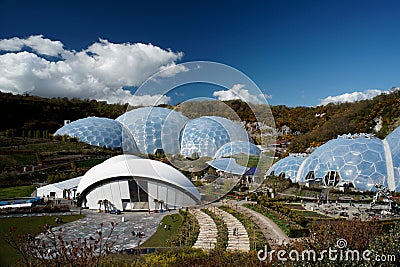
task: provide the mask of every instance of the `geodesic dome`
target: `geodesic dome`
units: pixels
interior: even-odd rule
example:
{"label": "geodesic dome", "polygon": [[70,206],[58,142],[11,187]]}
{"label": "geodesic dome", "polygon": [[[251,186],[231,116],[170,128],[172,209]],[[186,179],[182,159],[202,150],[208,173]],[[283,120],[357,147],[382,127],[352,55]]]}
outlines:
{"label": "geodesic dome", "polygon": [[208,157],[213,157],[219,148],[225,144],[234,141],[242,141],[249,142],[249,137],[245,130],[239,125],[232,121],[222,117],[214,116],[203,116],[189,121],[183,129],[181,141],[181,154],[187,157],[190,157],[196,153],[201,157],[207,156]]}
{"label": "geodesic dome", "polygon": [[[117,121],[111,119],[98,117],[87,117],[87,118],[76,120],[62,127],[55,132],[54,135],[76,137],[81,142],[89,144],[94,146],[105,147],[113,149],[118,148],[122,148],[124,152],[128,152],[134,154],[138,152],[138,148],[133,137],[123,125]],[[121,142],[124,138],[125,142]]]}
{"label": "geodesic dome", "polygon": [[311,172],[315,178],[324,178],[329,173],[335,173],[335,177],[339,176],[341,180],[352,182],[357,189],[362,191],[373,190],[376,182],[388,187],[387,176],[387,170],[385,152],[383,145],[382,140],[369,136],[350,136],[346,135],[330,141],[319,147],[308,157],[302,166],[298,177],[300,182],[304,182],[307,175]]}
{"label": "geodesic dome", "polygon": [[261,152],[261,151],[257,146],[252,143],[238,140],[240,141],[235,141],[224,144],[223,146],[219,148],[214,157],[215,158],[227,157],[240,154],[259,156]]}
{"label": "geodesic dome", "polygon": [[392,162],[393,163],[394,175],[395,189],[398,193],[400,190],[400,127],[397,127],[395,130],[384,139],[388,144],[391,152]]}
{"label": "geodesic dome", "polygon": [[132,134],[136,142],[141,153],[146,154],[154,154],[157,149],[163,149],[166,154],[175,154],[179,153],[179,143],[181,130],[189,119],[180,113],[166,108],[156,107],[144,107],[142,108],[134,109],[120,116],[116,120],[128,127]]}
{"label": "geodesic dome", "polygon": [[268,171],[266,172],[266,176],[268,176],[272,174],[273,173],[278,176],[284,173],[286,178],[290,178],[292,182],[296,182],[296,176],[297,178],[298,171],[302,163],[306,160],[307,156],[306,154],[288,154],[290,155],[278,161],[270,167]]}

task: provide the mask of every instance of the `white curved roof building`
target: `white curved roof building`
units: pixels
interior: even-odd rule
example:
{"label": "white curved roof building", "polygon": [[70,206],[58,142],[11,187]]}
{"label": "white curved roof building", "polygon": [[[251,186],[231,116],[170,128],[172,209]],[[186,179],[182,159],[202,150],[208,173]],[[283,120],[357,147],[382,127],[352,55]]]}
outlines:
{"label": "white curved roof building", "polygon": [[[149,210],[184,207],[194,205],[200,202],[200,194],[196,187],[182,173],[170,166],[161,162],[152,160],[139,158],[132,155],[119,155],[103,162],[89,170],[81,179],[77,188],[83,206],[89,207],[91,209],[107,209],[134,210]],[[107,200],[107,207],[101,206],[98,201]]]}
{"label": "white curved roof building", "polygon": [[75,190],[79,183],[82,177],[80,176],[78,177],[72,178],[67,180],[55,183],[50,184],[37,188],[36,192],[36,196],[41,197],[68,198],[66,197],[74,198],[75,196]]}

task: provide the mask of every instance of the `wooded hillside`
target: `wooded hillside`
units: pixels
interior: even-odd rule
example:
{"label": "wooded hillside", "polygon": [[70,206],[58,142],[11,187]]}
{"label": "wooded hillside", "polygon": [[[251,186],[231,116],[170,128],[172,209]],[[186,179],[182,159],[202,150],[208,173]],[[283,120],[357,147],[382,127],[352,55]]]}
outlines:
{"label": "wooded hillside", "polygon": [[[267,122],[268,126],[276,127],[278,131],[284,126],[290,127],[291,132],[280,135],[279,139],[292,141],[289,147],[290,152],[303,152],[310,146],[317,146],[341,134],[365,132],[366,133],[375,133],[378,137],[383,138],[395,128],[400,125],[400,90],[394,90],[389,94],[382,94],[370,100],[365,100],[353,103],[329,104],[325,106],[309,107],[288,107],[283,105],[268,107],[261,105],[254,105],[250,106],[246,103],[239,100],[233,100],[218,104],[214,101],[187,102],[175,108],[190,118],[194,118],[203,115],[219,115],[235,120],[240,120],[252,123],[258,118],[270,118],[272,113],[276,126]],[[26,136],[30,133],[44,132],[53,133],[63,125],[64,120],[75,120],[89,116],[115,118],[127,111],[127,105],[109,104],[100,101],[62,98],[44,98],[33,96],[14,95],[6,93],[0,93],[0,109],[2,116],[2,122],[0,126],[0,132],[16,136]],[[169,108],[176,107],[164,105]],[[257,116],[252,113],[253,109]]]}

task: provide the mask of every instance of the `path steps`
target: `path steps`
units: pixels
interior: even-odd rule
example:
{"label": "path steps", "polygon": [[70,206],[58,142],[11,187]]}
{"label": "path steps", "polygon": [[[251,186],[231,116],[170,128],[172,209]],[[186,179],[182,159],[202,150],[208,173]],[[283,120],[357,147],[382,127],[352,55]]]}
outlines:
{"label": "path steps", "polygon": [[199,234],[195,243],[192,248],[198,248],[206,250],[213,249],[215,248],[217,241],[218,231],[215,223],[211,217],[205,213],[198,209],[194,209],[189,211],[196,217],[200,227],[199,232]]}
{"label": "path steps", "polygon": [[[250,243],[248,235],[246,230],[240,221],[231,214],[220,209],[214,206],[209,208],[209,210],[220,216],[223,220],[227,227],[228,231],[228,242],[227,249],[231,250],[250,251]],[[237,230],[237,234],[234,236],[234,228],[238,229]]]}

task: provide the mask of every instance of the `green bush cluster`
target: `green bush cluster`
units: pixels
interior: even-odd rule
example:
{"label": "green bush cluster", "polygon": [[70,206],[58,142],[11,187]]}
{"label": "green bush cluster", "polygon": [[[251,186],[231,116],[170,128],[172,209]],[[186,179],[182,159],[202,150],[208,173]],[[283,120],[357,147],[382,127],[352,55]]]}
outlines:
{"label": "green bush cluster", "polygon": [[245,204],[246,207],[258,212],[259,213],[269,218],[270,219],[280,227],[282,231],[286,233],[289,237],[300,237],[299,235],[307,233],[308,229],[305,228],[298,224],[292,220],[287,216],[280,213],[272,209],[267,208],[262,206],[258,204]]}
{"label": "green bush cluster", "polygon": [[62,172],[53,174],[49,174],[47,178],[47,183],[49,183],[49,184],[58,182],[63,181],[68,179],[77,177],[79,175],[75,172],[74,171],[70,172]]}
{"label": "green bush cluster", "polygon": [[289,231],[288,236],[292,238],[305,237],[309,235],[310,233],[310,229],[306,228],[296,229],[290,228]]}
{"label": "green bush cluster", "polygon": [[[165,251],[158,251],[154,254],[144,255],[140,257],[130,256],[122,256],[126,259],[119,261],[117,266],[224,266],[334,266],[346,266],[350,267],[367,266],[397,266],[400,258],[400,253],[398,246],[400,239],[400,222],[392,224],[389,231],[383,231],[377,222],[347,221],[339,221],[328,224],[324,223],[313,224],[311,228],[312,237],[303,239],[299,239],[287,244],[280,245],[274,250],[284,250],[287,252],[294,250],[298,251],[313,250],[320,256],[322,251],[330,248],[335,249],[338,238],[347,240],[347,248],[354,250],[358,250],[362,252],[367,249],[373,251],[370,262],[359,260],[352,260],[344,261],[337,257],[337,260],[330,260],[327,255],[321,260],[314,260],[282,261],[277,259],[277,253],[275,253],[271,261],[259,261],[257,257],[257,251],[252,250],[248,252],[226,251],[216,249],[208,252],[192,249],[176,249]],[[375,255],[393,255],[396,261],[386,262],[378,262],[374,259]],[[132,265],[122,265],[123,263]]]}
{"label": "green bush cluster", "polygon": [[123,254],[111,256],[105,259],[100,266],[122,266],[126,267],[130,266],[134,267],[167,266],[181,267],[194,266],[208,266],[223,267],[242,266],[251,267],[268,266],[263,264],[258,260],[256,251],[245,252],[216,249],[210,251],[206,251],[198,249],[188,248],[174,248],[169,250],[161,250],[154,253],[140,256]]}
{"label": "green bush cluster", "polygon": [[51,205],[48,205],[44,206],[38,206],[23,208],[8,208],[0,209],[0,214],[17,214],[36,213],[51,213],[66,212],[70,211],[70,209],[68,205],[59,205],[55,206]]}
{"label": "green bush cluster", "polygon": [[273,189],[275,193],[278,192],[282,192],[288,188],[293,187],[291,186],[296,185],[298,184],[293,184],[291,180],[282,176],[270,175],[263,183],[263,185]]}
{"label": "green bush cluster", "polygon": [[196,241],[198,236],[200,227],[197,220],[193,215],[186,211],[182,210],[179,211],[183,219],[182,224],[179,229],[178,234],[172,237],[168,242],[169,246],[179,247],[183,246],[192,247]]}
{"label": "green bush cluster", "polygon": [[79,168],[91,168],[105,161],[107,159],[105,158],[96,158],[92,159],[78,161],[76,162],[76,166]]}
{"label": "green bush cluster", "polygon": [[290,220],[299,225],[302,227],[306,227],[310,220],[306,219],[305,217],[300,215],[296,212],[284,206],[282,203],[265,201],[260,201],[259,204],[266,208],[273,210],[283,215],[287,216]]}

